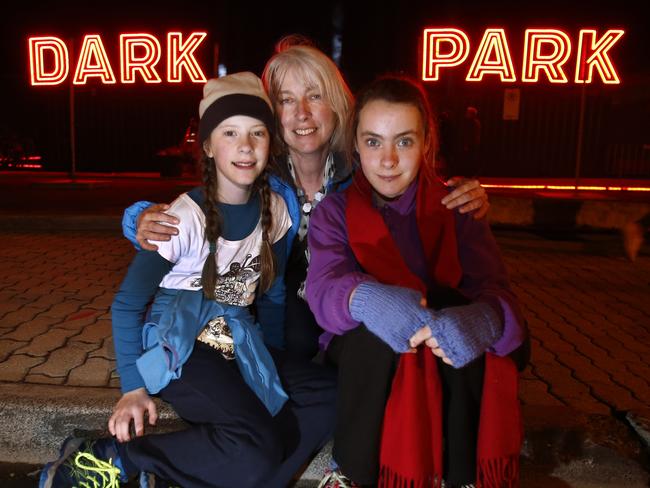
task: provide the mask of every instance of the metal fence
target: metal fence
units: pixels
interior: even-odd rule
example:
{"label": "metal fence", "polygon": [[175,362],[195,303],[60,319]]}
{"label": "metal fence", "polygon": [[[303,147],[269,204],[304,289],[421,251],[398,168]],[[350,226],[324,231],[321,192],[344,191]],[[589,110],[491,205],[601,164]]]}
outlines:
{"label": "metal fence", "polygon": [[[429,87],[436,109],[450,114],[452,155],[449,161],[450,172],[457,174],[505,177],[567,178],[576,174],[581,104],[581,88],[574,85],[552,86],[520,85],[519,119],[503,120],[504,85],[481,86],[465,84]],[[190,117],[195,115],[201,94],[201,86],[147,86],[141,87],[100,86],[75,88],[76,166],[77,171],[157,171],[155,153],[163,148],[180,142]],[[645,82],[645,88],[629,91],[623,86],[587,87],[584,96],[584,118],[579,173],[581,177],[599,178],[650,178],[650,83]],[[69,90],[65,87],[41,88],[25,87],[22,81],[8,91],[12,98],[5,101],[1,123],[32,139],[36,147],[42,154],[46,169],[65,170],[70,166]],[[467,105],[477,107],[481,123],[481,139],[476,167],[464,166],[458,158],[458,131]]]}

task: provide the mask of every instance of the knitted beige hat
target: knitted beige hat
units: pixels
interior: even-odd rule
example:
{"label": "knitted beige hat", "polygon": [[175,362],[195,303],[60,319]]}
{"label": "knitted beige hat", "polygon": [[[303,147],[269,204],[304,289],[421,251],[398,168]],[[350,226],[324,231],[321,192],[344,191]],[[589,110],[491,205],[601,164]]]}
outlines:
{"label": "knitted beige hat", "polygon": [[274,128],[274,122],[271,102],[267,95],[259,78],[251,72],[240,72],[222,77],[208,80],[203,89],[203,98],[199,105],[199,135],[201,143],[209,138],[214,128],[227,118],[236,115],[247,115],[263,121],[271,133]]}

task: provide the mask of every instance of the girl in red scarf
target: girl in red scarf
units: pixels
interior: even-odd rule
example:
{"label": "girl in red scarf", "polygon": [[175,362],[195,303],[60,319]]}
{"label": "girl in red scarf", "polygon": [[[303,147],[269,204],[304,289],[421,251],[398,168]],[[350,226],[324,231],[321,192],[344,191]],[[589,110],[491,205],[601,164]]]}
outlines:
{"label": "girl in red scarf", "polygon": [[401,77],[383,77],[370,84],[358,97],[351,126],[351,142],[362,169],[347,192],[327,197],[313,214],[309,237],[311,261],[306,284],[306,298],[319,323],[327,331],[320,342],[327,348],[327,358],[339,367],[339,383],[333,457],[337,466],[320,485],[332,487],[358,486],[415,487],[463,486],[518,487],[519,452],[523,435],[517,393],[517,370],[514,359],[525,359],[526,329],[488,224],[448,210],[439,203],[447,189],[434,176],[435,130],[426,96],[419,84]]}

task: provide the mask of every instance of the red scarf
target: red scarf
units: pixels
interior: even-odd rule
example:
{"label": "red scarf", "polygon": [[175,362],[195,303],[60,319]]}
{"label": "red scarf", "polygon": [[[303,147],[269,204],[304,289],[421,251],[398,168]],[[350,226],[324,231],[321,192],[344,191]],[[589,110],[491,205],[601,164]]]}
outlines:
{"label": "red scarf", "polygon": [[[440,487],[443,473],[442,391],[435,358],[427,347],[419,347],[417,354],[405,354],[401,356],[385,411],[380,456],[380,487]],[[479,426],[478,445],[477,487],[488,488],[515,487],[519,485],[519,455],[523,438],[523,431],[517,394],[518,386],[518,375],[514,362],[509,358],[487,353]],[[380,213],[372,204],[372,188],[360,171],[347,192],[346,222],[350,244],[356,258],[363,269],[383,283],[403,286],[418,290],[426,297],[426,288],[422,280],[409,270]],[[463,273],[458,259],[454,215],[439,203],[446,193],[442,185],[421,174],[417,188],[416,217],[430,276],[435,283],[456,288]]]}

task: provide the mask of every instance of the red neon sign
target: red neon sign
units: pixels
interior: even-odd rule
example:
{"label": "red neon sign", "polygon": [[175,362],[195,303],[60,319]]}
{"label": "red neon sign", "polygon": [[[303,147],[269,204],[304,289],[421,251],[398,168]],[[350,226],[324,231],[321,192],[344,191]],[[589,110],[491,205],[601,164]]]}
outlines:
{"label": "red neon sign", "polygon": [[[527,29],[525,33],[521,67],[521,82],[536,83],[545,79],[552,83],[568,83],[568,78],[563,67],[567,62],[572,52],[572,43],[568,34],[558,29]],[[600,35],[593,29],[580,29],[578,37],[574,83],[592,83],[595,70],[604,84],[619,84],[620,80],[609,54],[610,49],[625,34],[623,29],[610,29]],[[454,28],[426,28],[423,33],[422,79],[426,81],[438,81],[442,70],[461,65],[469,55],[470,47],[469,37],[461,30]],[[517,79],[504,28],[489,28],[484,31],[482,39],[475,53],[466,76],[467,81],[482,81],[485,75],[498,75],[501,82],[515,82]]]}
{"label": "red neon sign", "polygon": [[484,74],[495,74],[499,75],[502,82],[509,82],[516,81],[516,78],[504,29],[486,29],[483,37],[466,78],[467,81],[481,81]]}
{"label": "red neon sign", "polygon": [[[162,79],[156,67],[162,56],[161,44],[155,36],[146,33],[120,34],[119,55],[120,83],[135,83],[137,78],[141,78],[144,83],[161,83]],[[54,85],[64,83],[68,76],[70,64],[69,50],[64,40],[53,36],[29,37],[29,55],[30,77],[32,85]],[[186,38],[181,32],[169,32],[167,36],[167,82],[178,83],[183,81],[184,75],[193,83],[203,83],[208,81],[194,56],[195,52],[207,35],[205,32],[191,32]],[[105,84],[116,84],[116,78],[101,37],[97,34],[89,34],[84,37],[74,71],[73,83],[79,85],[88,83],[89,79],[95,79]]]}
{"label": "red neon sign", "polygon": [[120,34],[120,57],[121,79],[121,83],[135,83],[135,76],[136,72],[140,74],[146,83],[160,83],[162,80],[154,68],[161,56],[161,48],[160,44],[156,38],[149,34]]}
{"label": "red neon sign", "polygon": [[[567,83],[568,81],[562,67],[569,58],[571,49],[571,43],[567,34],[559,30],[549,29],[527,29],[525,33],[525,44],[523,56],[522,79],[523,82],[537,82],[539,79],[539,73],[543,71],[546,75],[551,83]],[[552,48],[550,53],[544,53],[544,46]]]}

